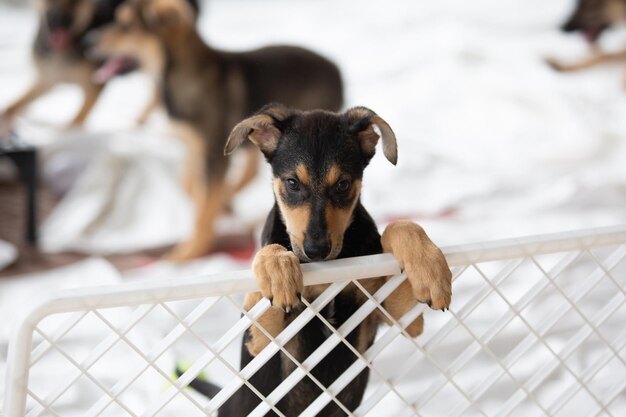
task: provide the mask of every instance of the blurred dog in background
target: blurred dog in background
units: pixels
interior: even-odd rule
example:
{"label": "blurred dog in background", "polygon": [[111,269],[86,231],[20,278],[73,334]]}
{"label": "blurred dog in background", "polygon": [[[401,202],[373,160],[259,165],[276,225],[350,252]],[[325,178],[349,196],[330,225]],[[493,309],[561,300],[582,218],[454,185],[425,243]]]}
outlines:
{"label": "blurred dog in background", "polygon": [[[134,24],[133,19],[126,8],[121,8],[115,21],[97,30],[92,31],[85,39],[85,45],[88,49],[90,57],[100,62],[100,67],[94,72],[94,79],[103,85],[114,77],[123,73],[125,68],[132,67],[138,67],[155,81],[155,90],[149,104],[136,121],[140,124],[145,123],[151,113],[162,101],[159,88],[163,72],[164,54],[160,42],[152,35],[148,33],[139,26]],[[195,20],[200,12],[197,0],[185,0],[189,5]]]}
{"label": "blurred dog in background", "polygon": [[[94,42],[93,53],[103,55],[109,52],[111,61],[125,56],[141,60],[147,49],[161,49],[163,61],[153,63],[152,68],[160,72],[161,93],[168,114],[188,147],[188,159],[185,165],[184,184],[192,199],[196,212],[194,232],[192,238],[173,249],[169,256],[172,260],[185,260],[199,257],[207,253],[214,243],[214,222],[227,206],[234,194],[244,187],[256,176],[259,162],[258,151],[251,146],[242,147],[247,162],[243,170],[234,173],[236,178],[227,175],[230,160],[222,153],[230,131],[236,123],[269,102],[277,101],[296,108],[339,110],[343,101],[343,85],[339,69],[324,57],[305,49],[289,46],[275,46],[239,53],[217,50],[205,44],[196,29],[193,7],[183,0],[128,0],[118,11],[114,25],[102,31]],[[110,40],[130,33],[137,42],[128,42],[123,50],[119,49],[117,53],[108,47]]]}
{"label": "blurred dog in background", "polygon": [[[78,85],[84,93],[84,101],[78,113],[71,121],[71,125],[81,125],[87,118],[103,88],[103,84],[93,79],[93,74],[98,65],[88,59],[83,41],[90,31],[113,21],[115,10],[124,0],[38,0],[37,7],[39,18],[39,26],[33,46],[33,57],[37,73],[35,82],[25,94],[5,110],[4,114],[0,116],[0,130],[9,130],[15,118],[33,101],[60,83],[69,83]],[[125,73],[135,69],[131,62],[127,62],[124,66],[119,68],[118,73]]]}
{"label": "blurred dog in background", "polygon": [[575,9],[567,21],[561,26],[561,30],[565,32],[578,32],[582,33],[588,43],[590,44],[594,51],[590,56],[578,62],[568,64],[552,58],[546,59],[547,63],[557,70],[563,72],[577,71],[595,66],[599,64],[610,62],[617,62],[626,60],[626,49],[616,52],[603,52],[598,49],[597,42],[603,33],[607,29],[626,22],[626,0],[578,0]]}

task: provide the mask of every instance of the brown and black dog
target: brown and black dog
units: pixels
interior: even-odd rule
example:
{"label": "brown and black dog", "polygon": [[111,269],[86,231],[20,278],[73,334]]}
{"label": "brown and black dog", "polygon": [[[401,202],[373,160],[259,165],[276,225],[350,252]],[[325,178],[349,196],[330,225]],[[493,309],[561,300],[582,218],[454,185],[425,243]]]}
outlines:
{"label": "brown and black dog", "polygon": [[[39,26],[33,46],[33,57],[37,72],[37,78],[28,91],[20,98],[8,107],[0,117],[1,130],[9,129],[17,115],[23,111],[31,102],[61,83],[69,83],[78,85],[84,93],[84,100],[81,108],[70,124],[79,125],[87,118],[103,88],[103,83],[94,81],[93,76],[98,64],[88,59],[83,41],[91,31],[113,21],[115,10],[124,0],[38,0]],[[133,66],[129,65],[118,68],[119,74],[135,70]]]}
{"label": "brown and black dog", "polygon": [[593,50],[593,54],[578,62],[572,63],[565,63],[553,58],[546,59],[547,63],[555,69],[562,72],[571,72],[586,69],[604,63],[626,61],[626,49],[615,52],[602,52],[598,50],[597,42],[606,29],[621,24],[626,23],[626,0],[578,0],[575,8],[573,12],[566,22],[561,26],[561,30],[565,32],[581,32]]}
{"label": "brown and black dog", "polygon": [[[137,119],[138,124],[143,124],[162,101],[160,94],[161,79],[164,68],[165,57],[160,43],[156,37],[143,30],[141,26],[134,25],[132,17],[129,13],[127,8],[122,7],[116,15],[116,22],[105,26],[101,29],[92,31],[85,41],[90,57],[100,62],[100,66],[94,74],[94,79],[100,83],[104,83],[117,76],[119,71],[127,67],[138,67],[154,81],[155,87],[150,103]],[[197,0],[185,0],[188,4],[195,20],[200,12]]]}
{"label": "brown and black dog", "polygon": [[[253,271],[261,291],[247,294],[244,307],[249,310],[263,297],[269,298],[273,306],[258,319],[258,323],[272,336],[278,335],[304,308],[300,297],[313,301],[327,286],[303,286],[301,263],[376,254],[384,252],[393,253],[408,278],[382,304],[394,319],[399,319],[418,302],[426,303],[433,309],[447,309],[451,301],[451,273],[444,256],[418,225],[408,221],[399,221],[388,225],[381,237],[376,225],[360,201],[363,172],[374,155],[377,142],[382,138],[383,154],[395,165],[397,158],[396,138],[390,126],[378,115],[365,107],[355,107],[340,114],[323,111],[296,111],[278,104],[271,104],[233,128],[226,147],[227,154],[248,140],[260,149],[272,168],[275,204],[266,221],[262,236],[262,247],[253,260]],[[248,380],[263,395],[267,397],[296,367],[284,354],[278,353]],[[331,335],[331,331],[320,319],[312,319],[285,347],[299,361],[303,361]],[[328,321],[338,328],[368,299],[354,284],[349,284],[321,313]],[[316,379],[328,388],[356,359],[355,353],[341,343],[310,372]],[[310,378],[306,377],[275,406],[286,416],[299,415],[322,391]],[[378,326],[386,319],[376,311],[347,336],[347,340],[362,354],[373,344]],[[219,416],[243,416],[252,411],[262,400],[247,387],[243,387],[220,408]],[[369,376],[366,368],[336,397],[348,410],[355,410],[362,400]],[[241,368],[245,367],[270,341],[255,325],[245,333],[242,349]],[[195,380],[189,385],[206,395],[213,396],[220,389],[204,381]],[[360,281],[371,295],[386,282],[385,277]],[[411,337],[419,336],[423,328],[423,320],[420,315],[406,330]],[[335,403],[330,403],[319,416],[342,416],[346,413]]]}
{"label": "brown and black dog", "polygon": [[[246,185],[256,174],[258,166],[258,153],[251,146],[246,149],[248,164],[235,181],[226,180],[230,161],[222,152],[229,133],[235,124],[268,102],[279,101],[298,108],[338,110],[342,106],[343,92],[342,80],[338,68],[328,60],[308,50],[289,46],[273,46],[246,52],[228,52],[215,49],[205,44],[196,29],[191,7],[182,0],[128,0],[118,11],[115,25],[101,33],[101,39],[96,42],[95,53],[104,53],[107,47],[99,48],[100,41],[117,36],[115,32],[133,33],[146,39],[145,44],[157,45],[163,52],[161,83],[161,93],[168,115],[179,128],[188,149],[188,159],[185,165],[184,184],[192,198],[196,211],[196,222],[192,239],[177,246],[169,256],[174,260],[184,260],[199,257],[210,249],[214,241],[214,223],[235,193]],[[131,56],[130,47],[122,53]]]}

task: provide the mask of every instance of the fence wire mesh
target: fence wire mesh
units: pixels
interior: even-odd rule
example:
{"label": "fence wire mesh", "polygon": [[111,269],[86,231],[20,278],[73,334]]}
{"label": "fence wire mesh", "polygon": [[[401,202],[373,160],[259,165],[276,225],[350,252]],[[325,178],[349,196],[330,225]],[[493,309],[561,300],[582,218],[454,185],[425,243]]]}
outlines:
{"label": "fence wire mesh", "polygon": [[[271,305],[264,299],[247,312],[243,307],[243,293],[255,287],[250,271],[198,279],[105,287],[89,293],[71,292],[55,298],[27,318],[12,342],[4,416],[127,416],[212,415],[240,386],[249,386],[262,400],[250,416],[262,416],[271,411],[287,417],[290,411],[277,408],[278,401],[305,377],[320,387],[321,394],[300,415],[315,416],[330,402],[351,416],[626,416],[626,292],[626,228],[546,236],[444,249],[453,271],[453,304],[448,312],[432,311],[420,303],[397,321],[382,307],[382,302],[406,277],[397,274],[372,295],[355,278],[398,269],[388,255],[316,265],[304,272],[306,284],[325,282],[330,285],[313,301],[275,338],[266,333],[272,342],[240,371],[239,356],[242,335]],[[293,372],[268,395],[260,394],[248,381],[277,351],[296,364]],[[337,380],[325,387],[310,371],[335,347],[343,343],[358,357]],[[328,326],[330,336],[306,358],[295,359],[285,347],[286,343],[314,318]],[[343,324],[337,326],[320,312],[349,284],[366,295],[366,302]],[[373,312],[381,313],[391,324],[380,327],[374,342],[364,353],[347,343],[346,336]],[[364,369],[369,369],[370,375],[364,399],[356,409],[350,410],[336,398],[339,392]],[[186,387],[197,376],[223,387],[211,400]],[[425,314],[425,332],[412,339],[404,329],[421,314]],[[179,378],[173,373],[177,365],[186,370]]]}

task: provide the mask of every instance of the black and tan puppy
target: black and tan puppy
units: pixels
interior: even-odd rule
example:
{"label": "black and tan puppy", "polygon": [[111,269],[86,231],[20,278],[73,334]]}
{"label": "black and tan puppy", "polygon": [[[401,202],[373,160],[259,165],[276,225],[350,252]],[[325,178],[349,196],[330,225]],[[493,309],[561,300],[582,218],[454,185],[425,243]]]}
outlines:
{"label": "black and tan puppy", "polygon": [[[421,227],[411,222],[401,221],[390,224],[381,237],[373,220],[359,201],[364,170],[374,155],[376,145],[381,136],[384,155],[395,165],[397,157],[396,139],[390,126],[379,116],[367,108],[357,107],[340,114],[323,111],[301,112],[274,103],[238,124],[231,133],[226,148],[227,154],[248,140],[259,147],[272,167],[275,204],[266,221],[262,239],[262,248],[253,260],[253,270],[261,291],[246,295],[245,308],[250,310],[263,296],[272,301],[272,307],[258,319],[258,324],[274,337],[304,309],[299,297],[313,301],[327,286],[303,286],[300,263],[390,252],[397,258],[408,279],[385,300],[383,306],[397,320],[420,300],[435,309],[447,309],[451,300],[451,274],[443,254],[431,241]],[[313,319],[285,347],[298,361],[303,361],[330,336],[331,332],[321,320]],[[281,354],[277,354],[249,380],[263,395],[267,395],[295,369],[295,365]],[[341,326],[366,299],[365,295],[351,283],[321,313],[335,327]],[[323,385],[328,386],[356,360],[354,353],[341,343],[311,371]],[[276,405],[287,416],[297,416],[322,392],[307,376]],[[380,313],[373,313],[347,336],[347,340],[362,354],[373,343],[379,324],[384,321]],[[247,387],[243,387],[221,407],[219,416],[245,416],[258,405],[261,400]],[[354,410],[361,402],[368,379],[368,370],[363,370],[337,397],[347,409]],[[245,333],[241,364],[242,368],[268,344],[270,340],[254,325]],[[362,285],[372,294],[385,283],[386,278],[362,280]],[[341,416],[346,414],[334,403],[330,403],[319,415],[324,416]],[[413,338],[422,332],[423,321],[421,315],[406,329]],[[216,388],[209,385],[191,383],[192,387],[202,390],[208,395],[215,394]]]}
{"label": "black and tan puppy", "polygon": [[[94,105],[104,85],[93,80],[92,76],[98,65],[88,59],[83,41],[90,31],[113,21],[116,8],[121,4],[123,0],[39,0],[37,9],[40,16],[39,26],[34,43],[33,58],[37,73],[35,82],[25,94],[6,109],[0,117],[0,129],[5,130],[9,128],[17,115],[23,111],[30,103],[59,84],[68,83],[79,85],[84,94],[84,101],[78,113],[71,121],[71,125],[78,125],[84,122]],[[120,66],[118,74],[134,70],[132,66]]]}
{"label": "black and tan puppy", "polygon": [[155,39],[163,53],[161,92],[168,115],[178,126],[188,148],[188,159],[185,165],[185,187],[191,195],[196,211],[196,222],[192,238],[175,248],[169,258],[176,260],[196,258],[206,253],[214,241],[214,222],[236,192],[254,177],[257,171],[258,157],[251,147],[247,147],[248,163],[237,179],[228,181],[226,176],[230,159],[222,154],[229,133],[235,124],[268,102],[279,101],[298,108],[338,110],[342,104],[342,80],[337,67],[326,59],[310,51],[298,47],[276,46],[245,52],[228,52],[215,49],[205,44],[196,29],[192,10],[184,0],[128,0],[117,13],[116,26],[121,29]]}
{"label": "black and tan puppy", "polygon": [[596,65],[609,62],[622,61],[626,61],[626,49],[621,51],[613,52],[602,52],[598,50],[597,42],[604,31],[611,27],[621,24],[626,23],[626,0],[578,0],[574,10],[571,15],[560,29],[565,32],[581,32],[594,51],[591,55],[577,62],[571,63],[565,63],[552,58],[547,59],[548,64],[558,71],[567,72],[576,71],[592,67]]}

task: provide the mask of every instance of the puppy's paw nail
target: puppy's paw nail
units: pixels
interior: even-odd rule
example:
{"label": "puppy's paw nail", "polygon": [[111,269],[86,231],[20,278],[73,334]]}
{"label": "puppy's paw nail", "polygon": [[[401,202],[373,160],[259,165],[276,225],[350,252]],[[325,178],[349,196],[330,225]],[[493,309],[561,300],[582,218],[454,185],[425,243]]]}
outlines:
{"label": "puppy's paw nail", "polygon": [[271,306],[273,306],[273,296],[269,296],[271,297],[267,297],[269,301]]}

